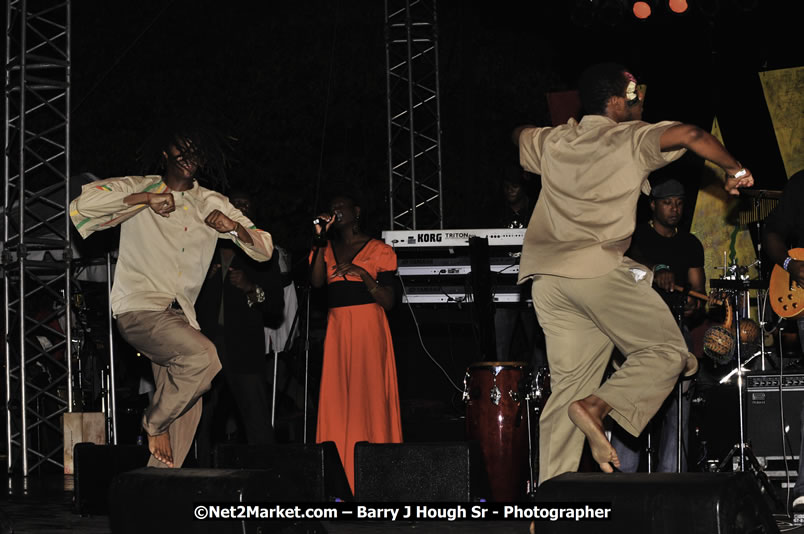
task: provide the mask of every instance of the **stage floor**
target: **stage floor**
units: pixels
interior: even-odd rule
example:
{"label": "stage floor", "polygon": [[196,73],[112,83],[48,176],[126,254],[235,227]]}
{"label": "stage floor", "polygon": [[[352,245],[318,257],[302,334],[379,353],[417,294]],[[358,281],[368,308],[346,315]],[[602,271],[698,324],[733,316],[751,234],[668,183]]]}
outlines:
{"label": "stage floor", "polygon": [[[0,534],[13,533],[64,533],[109,534],[111,530],[108,516],[81,516],[73,511],[73,481],[72,476],[52,476],[30,477],[25,482],[18,477],[8,479],[7,487],[0,496]],[[446,533],[477,534],[491,532],[503,534],[528,534],[530,521],[465,521],[443,522],[428,521],[424,522],[400,521],[394,522],[372,521],[351,522],[347,521],[324,521],[316,532],[325,532],[331,534],[366,534],[380,531],[390,533],[416,532],[421,533]],[[778,513],[775,517],[781,533],[804,534],[804,526],[795,526],[790,518]],[[595,531],[594,525],[589,523],[590,533]],[[304,531],[293,530],[294,534]]]}

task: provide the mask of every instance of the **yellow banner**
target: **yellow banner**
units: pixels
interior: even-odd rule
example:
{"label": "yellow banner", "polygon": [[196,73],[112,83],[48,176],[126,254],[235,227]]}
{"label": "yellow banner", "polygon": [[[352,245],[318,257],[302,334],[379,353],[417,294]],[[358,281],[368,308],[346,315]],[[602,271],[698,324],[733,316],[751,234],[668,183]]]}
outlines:
{"label": "yellow banner", "polygon": [[804,67],[793,68],[762,72],[759,75],[768,108],[772,121],[779,148],[784,164],[787,177],[804,168]]}
{"label": "yellow banner", "polygon": [[[691,228],[691,232],[702,242],[705,254],[705,272],[707,280],[724,277],[724,268],[733,265],[746,266],[752,264],[757,258],[748,229],[737,222],[737,211],[738,199],[728,194],[723,187],[725,182],[725,172],[716,165],[706,162],[702,177]],[[716,118],[714,119],[711,134],[723,142],[722,135]],[[751,268],[749,274],[752,279],[757,277],[757,268]]]}

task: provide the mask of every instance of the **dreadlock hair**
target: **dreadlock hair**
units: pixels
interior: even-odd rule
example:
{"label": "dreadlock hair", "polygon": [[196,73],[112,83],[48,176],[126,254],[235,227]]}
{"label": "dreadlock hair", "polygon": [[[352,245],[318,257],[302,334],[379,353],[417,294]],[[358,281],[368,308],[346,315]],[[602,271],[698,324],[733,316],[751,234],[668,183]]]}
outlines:
{"label": "dreadlock hair", "polygon": [[140,147],[137,154],[143,174],[151,173],[162,174],[167,166],[164,155],[172,144],[179,150],[182,157],[195,159],[198,163],[195,179],[216,190],[223,191],[229,186],[226,171],[230,163],[230,157],[235,139],[222,133],[208,122],[196,119],[171,119],[165,121],[152,132]]}
{"label": "dreadlock hair", "polygon": [[628,80],[624,74],[627,70],[624,66],[614,63],[600,63],[587,68],[581,75],[579,82],[579,92],[582,105],[588,114],[605,115],[608,100],[614,96],[624,96]]}

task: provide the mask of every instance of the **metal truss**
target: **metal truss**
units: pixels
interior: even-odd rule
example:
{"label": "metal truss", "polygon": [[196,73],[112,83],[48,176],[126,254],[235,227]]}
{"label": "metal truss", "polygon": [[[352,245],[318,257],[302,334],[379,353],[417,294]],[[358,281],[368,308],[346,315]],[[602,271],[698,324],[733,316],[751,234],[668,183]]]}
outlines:
{"label": "metal truss", "polygon": [[442,177],[440,128],[438,49],[435,0],[385,0],[386,25],[388,139],[390,229],[422,229],[443,228]]}
{"label": "metal truss", "polygon": [[8,470],[26,475],[47,465],[63,467],[61,415],[72,410],[71,290],[69,201],[70,149],[70,0],[6,0],[5,123],[2,267],[3,276],[6,419]]}

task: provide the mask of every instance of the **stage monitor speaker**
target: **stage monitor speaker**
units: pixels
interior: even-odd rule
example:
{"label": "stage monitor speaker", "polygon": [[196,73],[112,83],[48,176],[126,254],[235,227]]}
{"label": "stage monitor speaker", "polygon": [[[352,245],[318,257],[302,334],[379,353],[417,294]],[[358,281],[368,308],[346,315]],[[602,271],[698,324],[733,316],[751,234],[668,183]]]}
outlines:
{"label": "stage monitor speaker", "polygon": [[74,448],[74,506],[77,513],[84,515],[105,515],[109,513],[108,496],[110,486],[114,477],[121,473],[146,466],[151,454],[147,447],[135,445],[99,445],[92,443],[77,443]]}
{"label": "stage monitor speaker", "polygon": [[281,500],[275,472],[269,470],[184,468],[180,469],[143,468],[121,474],[112,481],[110,492],[110,523],[113,534],[140,534],[148,532],[172,532],[252,534],[277,533],[299,533],[314,534],[327,532],[318,521],[263,519],[205,519],[199,515],[198,504],[209,504],[232,508],[236,514],[246,511],[240,507],[248,505],[267,505]]}
{"label": "stage monitor speaker", "polygon": [[355,448],[355,496],[357,501],[366,502],[473,502],[488,497],[488,483],[482,464],[482,456],[477,442],[413,443],[393,444],[374,444],[360,441]]}
{"label": "stage monitor speaker", "polygon": [[273,474],[272,499],[277,500],[305,502],[333,502],[337,500],[351,501],[353,497],[334,442],[325,442],[318,444],[292,444],[258,445],[223,444],[216,446],[213,465],[220,468],[241,468],[269,470]]}
{"label": "stage monitor speaker", "polygon": [[[804,375],[789,375],[785,377],[783,389],[784,425],[781,418],[780,393],[778,386],[778,375],[748,375],[747,380],[746,427],[746,437],[755,455],[759,457],[778,457],[799,455],[801,440],[801,412],[804,399]],[[786,429],[783,442],[783,429]]]}
{"label": "stage monitor speaker", "polygon": [[540,486],[535,497],[536,504],[559,503],[596,506],[611,506],[610,520],[536,520],[536,531],[542,534],[568,534],[594,532],[598,534],[637,532],[644,534],[720,534],[779,533],[778,528],[753,475],[748,473],[568,473],[549,480]]}

